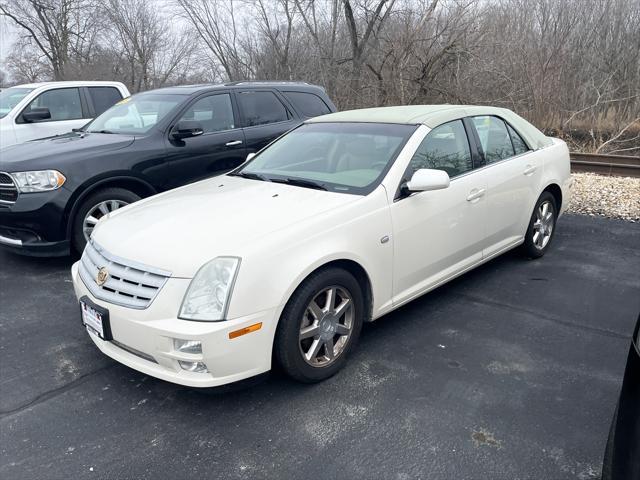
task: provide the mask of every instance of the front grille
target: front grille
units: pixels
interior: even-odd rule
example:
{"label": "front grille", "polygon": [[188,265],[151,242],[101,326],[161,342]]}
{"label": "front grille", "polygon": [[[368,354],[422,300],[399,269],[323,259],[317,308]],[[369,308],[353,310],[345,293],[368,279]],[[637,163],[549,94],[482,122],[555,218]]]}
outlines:
{"label": "front grille", "polygon": [[[138,264],[134,262],[119,258],[107,252],[94,241],[90,239],[82,255],[79,267],[79,274],[85,285],[95,297],[114,304],[137,309],[144,309],[148,307],[170,276],[170,272]],[[98,285],[98,273],[103,266],[107,271],[106,280],[102,285]]]}
{"label": "front grille", "polygon": [[11,176],[6,173],[0,172],[0,202],[5,204],[14,203],[17,199],[18,195],[18,191],[16,186]]}

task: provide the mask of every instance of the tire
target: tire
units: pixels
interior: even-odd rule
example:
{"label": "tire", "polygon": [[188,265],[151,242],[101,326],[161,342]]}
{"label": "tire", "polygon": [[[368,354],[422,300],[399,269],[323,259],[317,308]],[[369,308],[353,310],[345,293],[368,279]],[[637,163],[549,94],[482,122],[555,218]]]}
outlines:
{"label": "tire", "polygon": [[[555,199],[550,192],[543,192],[538,199],[532,213],[525,237],[523,247],[523,251],[526,256],[530,258],[539,258],[543,256],[549,248],[552,242],[555,231],[557,216],[557,208]],[[546,213],[551,213],[551,218],[540,223],[541,209],[546,205]]]}
{"label": "tire", "polygon": [[[274,357],[285,373],[294,379],[306,383],[315,383],[331,377],[343,367],[349,354],[356,346],[363,324],[365,308],[363,293],[358,281],[348,272],[342,269],[332,267],[314,273],[303,282],[294,293],[285,307],[279,322],[274,341]],[[333,308],[329,308],[327,299],[332,289]],[[345,307],[336,315],[339,306]],[[314,347],[317,347],[317,354],[313,355]],[[304,334],[307,338],[302,339],[304,327]],[[329,350],[329,345],[333,345],[333,349]]]}
{"label": "tire", "polygon": [[[71,236],[73,249],[80,255],[83,251],[87,242],[85,235],[84,227],[85,217],[100,205],[106,202],[107,213],[125,205],[138,201],[141,197],[134,193],[128,190],[120,188],[105,188],[91,194],[83,201],[74,218]],[[99,217],[93,217],[99,220],[104,213],[98,209]],[[119,206],[114,208],[117,204]]]}

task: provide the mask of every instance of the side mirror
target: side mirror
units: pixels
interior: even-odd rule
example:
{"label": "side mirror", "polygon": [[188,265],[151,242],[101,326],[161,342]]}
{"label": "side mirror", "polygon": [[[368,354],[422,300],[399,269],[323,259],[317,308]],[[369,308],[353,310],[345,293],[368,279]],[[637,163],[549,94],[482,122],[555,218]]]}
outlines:
{"label": "side mirror", "polygon": [[252,160],[251,159],[256,156],[256,153],[254,152],[247,154],[246,161]]}
{"label": "side mirror", "polygon": [[430,169],[418,169],[413,175],[410,181],[406,183],[406,190],[410,193],[424,191],[438,190],[448,188],[450,184],[450,179],[448,173],[442,170]]}
{"label": "side mirror", "polygon": [[38,121],[51,119],[51,115],[50,110],[46,107],[36,107],[22,113],[22,117],[24,121],[29,123]]}
{"label": "side mirror", "polygon": [[196,121],[188,121],[184,121],[178,122],[172,130],[171,137],[176,140],[181,140],[187,138],[198,136],[203,134],[204,132],[202,125]]}

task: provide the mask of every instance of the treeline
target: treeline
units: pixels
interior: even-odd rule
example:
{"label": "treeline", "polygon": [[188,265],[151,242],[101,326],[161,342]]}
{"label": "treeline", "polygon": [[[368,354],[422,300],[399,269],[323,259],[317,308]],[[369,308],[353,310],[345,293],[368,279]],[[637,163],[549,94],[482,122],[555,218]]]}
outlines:
{"label": "treeline", "polygon": [[323,85],[340,109],[377,105],[432,103],[492,104],[511,108],[540,127],[553,130],[595,150],[634,154],[640,150],[640,3],[636,0],[0,0],[0,12],[19,29],[20,36],[3,66],[12,82],[48,79],[116,79],[124,82],[133,92],[174,84],[252,79],[302,80]]}

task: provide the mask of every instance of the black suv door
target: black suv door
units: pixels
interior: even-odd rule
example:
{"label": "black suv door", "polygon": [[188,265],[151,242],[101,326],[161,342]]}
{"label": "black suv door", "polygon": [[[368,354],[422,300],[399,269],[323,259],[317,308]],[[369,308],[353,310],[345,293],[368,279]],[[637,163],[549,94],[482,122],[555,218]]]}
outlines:
{"label": "black suv door", "polygon": [[[176,118],[169,130],[167,137],[168,164],[170,171],[167,188],[171,188],[202,179],[224,173],[242,164],[246,158],[246,151],[243,131],[239,126],[238,118],[231,94],[227,92],[215,92],[197,98]],[[188,121],[192,124],[196,123],[204,132],[200,135],[180,140],[174,139],[171,135],[172,130],[179,122]]]}
{"label": "black suv door", "polygon": [[243,123],[247,154],[258,151],[279,136],[299,124],[300,120],[295,115],[284,103],[275,90],[265,89],[254,89],[236,92],[236,97]]}

